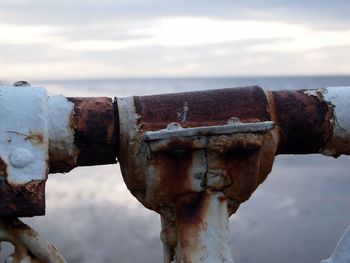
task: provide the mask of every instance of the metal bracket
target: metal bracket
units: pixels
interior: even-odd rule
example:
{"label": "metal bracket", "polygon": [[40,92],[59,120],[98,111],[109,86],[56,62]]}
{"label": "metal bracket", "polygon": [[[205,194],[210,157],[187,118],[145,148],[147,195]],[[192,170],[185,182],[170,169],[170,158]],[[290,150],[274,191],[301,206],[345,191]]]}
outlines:
{"label": "metal bracket", "polygon": [[[173,121],[179,119],[172,104],[167,108],[163,105],[162,109],[154,113],[154,104],[132,98],[118,99],[118,108],[120,128],[120,150],[118,157],[125,182],[131,192],[144,206],[157,212],[161,215],[162,226],[161,237],[164,247],[164,262],[233,262],[230,250],[228,231],[229,216],[234,213],[242,202],[246,201],[271,170],[278,143],[278,132],[268,113],[249,116],[229,110],[225,114],[204,116],[203,112],[188,110],[186,120],[180,118],[181,124]],[[195,104],[191,104],[194,110]]]}
{"label": "metal bracket", "polygon": [[188,137],[206,135],[222,135],[227,134],[248,133],[265,132],[274,128],[274,123],[271,121],[260,122],[248,123],[244,123],[240,122],[238,118],[231,118],[226,125],[206,126],[198,127],[182,128],[179,123],[171,123],[164,129],[157,131],[150,131],[144,133],[144,141],[151,141],[171,138],[172,137]]}
{"label": "metal bracket", "polygon": [[[184,128],[178,123],[169,123],[166,128],[158,131],[150,131],[143,133],[143,142],[147,145],[150,152],[146,162],[146,194],[144,202],[149,205],[155,205],[168,208],[159,210],[162,218],[162,231],[161,235],[164,246],[164,262],[214,262],[233,262],[229,247],[228,228],[228,218],[238,207],[241,202],[245,201],[265,177],[267,170],[261,169],[259,164],[263,162],[262,167],[271,167],[276,148],[276,142],[273,136],[274,123],[270,121],[242,123],[238,118],[230,118],[226,125],[205,126]],[[172,207],[169,203],[173,203],[174,211]]]}
{"label": "metal bracket", "polygon": [[2,201],[0,204],[0,215],[10,215],[14,216],[31,215],[40,215],[45,213],[44,186],[48,172],[49,141],[48,122],[47,114],[48,110],[47,99],[47,92],[42,88],[19,86],[10,87],[0,86],[0,143],[1,147],[0,152],[0,179],[2,183],[0,185],[0,197]]}
{"label": "metal bracket", "polygon": [[15,218],[0,218],[0,242],[4,241],[12,243],[14,247],[14,252],[10,255],[6,257],[6,262],[47,263],[66,263],[63,257],[60,253],[57,248],[56,248],[44,239],[35,231],[27,225]]}

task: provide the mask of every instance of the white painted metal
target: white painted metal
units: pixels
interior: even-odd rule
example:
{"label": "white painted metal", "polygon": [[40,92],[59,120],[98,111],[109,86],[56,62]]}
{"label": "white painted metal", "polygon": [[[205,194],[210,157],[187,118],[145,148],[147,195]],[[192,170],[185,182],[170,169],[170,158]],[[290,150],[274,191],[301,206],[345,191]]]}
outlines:
{"label": "white painted metal", "polygon": [[0,158],[6,165],[6,179],[10,185],[23,185],[34,180],[46,180],[48,169],[49,151],[51,160],[63,160],[73,166],[75,166],[78,152],[74,142],[74,131],[72,127],[73,109],[74,105],[63,96],[55,96],[49,97],[43,88],[22,86],[0,86]]}
{"label": "white painted metal", "polygon": [[49,145],[50,159],[58,161],[64,161],[72,166],[76,165],[78,153],[78,150],[74,143],[74,130],[72,126],[73,118],[74,107],[73,103],[68,101],[66,97],[62,96],[52,96],[48,98],[48,111],[49,117],[48,121],[49,139]]}
{"label": "white painted metal", "polygon": [[197,262],[210,263],[218,262],[227,263],[233,263],[230,246],[229,235],[229,217],[227,205],[227,199],[222,192],[206,192],[205,205],[202,207],[200,223],[196,224],[189,222],[178,221],[177,224],[178,242],[176,250],[175,262],[178,263]]}
{"label": "white painted metal", "polygon": [[333,108],[333,126],[333,134],[332,138],[326,146],[323,153],[327,155],[331,155],[350,154],[350,116],[349,112],[350,106],[350,86],[346,87],[333,87],[322,90],[323,99],[329,106]]}
{"label": "white painted metal", "polygon": [[[145,139],[147,141],[166,139],[173,137],[188,137],[204,135],[214,135],[233,134],[237,133],[258,132],[262,132],[270,130],[274,128],[274,123],[271,121],[264,121],[266,122],[245,123],[237,122],[233,124],[222,125],[212,126],[206,126],[189,128],[183,129],[179,124],[171,123],[172,126],[158,131],[150,131],[144,133]],[[170,128],[175,127],[177,128]]]}
{"label": "white painted metal", "polygon": [[49,139],[47,123],[47,115],[48,111],[47,100],[47,94],[44,89],[35,87],[14,87],[0,86],[0,157],[7,166],[7,180],[10,185],[18,185],[25,184],[33,180],[45,180],[48,172],[48,143]]}
{"label": "white painted metal", "polygon": [[23,263],[66,263],[63,257],[60,253],[57,248],[56,248],[44,239],[35,231],[17,219],[10,219],[8,218],[4,220],[0,219],[0,241],[5,241],[9,242],[13,244],[15,248],[14,252],[6,258],[6,263],[14,263],[18,262]]}

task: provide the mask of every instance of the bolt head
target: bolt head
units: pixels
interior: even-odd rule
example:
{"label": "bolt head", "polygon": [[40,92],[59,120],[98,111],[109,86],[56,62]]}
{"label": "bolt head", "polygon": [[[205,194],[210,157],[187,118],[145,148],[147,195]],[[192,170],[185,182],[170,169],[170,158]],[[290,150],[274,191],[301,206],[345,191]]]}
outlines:
{"label": "bolt head", "polygon": [[33,154],[28,149],[22,148],[18,148],[14,150],[9,157],[10,165],[16,168],[23,168],[33,162],[34,158]]}

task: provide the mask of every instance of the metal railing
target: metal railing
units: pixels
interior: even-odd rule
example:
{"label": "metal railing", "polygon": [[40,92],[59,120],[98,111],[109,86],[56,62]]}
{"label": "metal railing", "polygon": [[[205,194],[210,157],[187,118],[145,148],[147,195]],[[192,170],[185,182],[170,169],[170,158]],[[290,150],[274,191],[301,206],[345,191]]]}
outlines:
{"label": "metal railing", "polygon": [[[350,87],[342,87],[313,90],[283,91],[265,91],[259,87],[251,87],[124,98],[67,98],[63,96],[48,96],[44,89],[18,83],[10,87],[0,87],[0,172],[1,176],[0,205],[1,225],[0,240],[14,243],[15,252],[8,257],[9,262],[66,262],[57,250],[45,241],[33,230],[19,221],[17,217],[36,216],[45,214],[45,184],[48,173],[66,172],[78,166],[100,165],[120,162],[123,178],[130,192],[146,207],[160,214],[162,223],[161,238],[164,249],[164,262],[233,262],[229,242],[229,216],[235,213],[241,203],[245,202],[271,171],[275,156],[279,154],[300,154],[319,153],[335,157],[350,153],[350,116],[347,111],[350,104]],[[350,243],[347,234],[328,262],[350,262]]]}

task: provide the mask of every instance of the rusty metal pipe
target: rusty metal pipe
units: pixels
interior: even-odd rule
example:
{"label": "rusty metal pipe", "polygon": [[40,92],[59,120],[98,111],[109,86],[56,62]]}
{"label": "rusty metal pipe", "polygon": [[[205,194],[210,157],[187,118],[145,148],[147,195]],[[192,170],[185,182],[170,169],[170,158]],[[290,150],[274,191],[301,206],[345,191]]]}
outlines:
{"label": "rusty metal pipe", "polygon": [[[243,122],[274,121],[279,132],[280,141],[277,154],[299,154],[322,153],[336,156],[342,154],[349,154],[349,147],[333,149],[333,153],[325,151],[326,144],[332,139],[333,130],[337,124],[335,113],[335,109],[346,108],[350,91],[350,87],[342,87],[313,90],[297,90],[265,91],[258,86],[249,87],[180,93],[134,97],[136,113],[140,118],[140,122],[144,131],[165,129],[170,122],[178,122],[184,127],[193,127],[211,125],[221,125],[226,124],[228,119],[232,117],[238,118]],[[342,115],[343,119],[348,117]],[[331,94],[327,98],[326,94]],[[344,139],[341,143],[346,143]]]}
{"label": "rusty metal pipe", "polygon": [[[346,109],[349,96],[349,87],[343,87],[329,89],[288,91],[265,91],[259,87],[250,87],[204,91],[135,97],[130,98],[135,106],[135,111],[130,113],[137,117],[143,131],[150,131],[164,129],[170,122],[179,122],[184,128],[189,127],[220,125],[226,124],[231,117],[236,117],[242,122],[273,121],[278,131],[279,143],[277,154],[297,154],[320,153],[336,156],[350,153],[348,127]],[[107,164],[116,162],[117,150],[121,156],[124,149],[119,148],[120,137],[119,132],[120,127],[118,109],[118,101],[110,98],[65,98],[61,96],[53,96],[48,98],[49,108],[50,130],[58,130],[53,136],[49,136],[49,147],[48,166],[51,172],[66,172],[77,166]],[[32,181],[25,190],[21,185],[15,189],[4,183],[0,195],[6,202],[6,209],[0,206],[0,214],[10,214],[27,215],[42,214],[44,207],[43,183],[39,181]],[[4,160],[0,165],[3,177],[7,175],[7,164]],[[57,121],[65,110],[68,115],[63,122]],[[28,137],[37,141],[41,138],[38,134],[33,134]],[[62,135],[68,130],[72,133],[72,139]],[[17,98],[17,104],[25,104],[21,98]],[[26,205],[21,213],[16,207]],[[10,201],[16,199],[15,194],[19,198],[15,205]],[[39,200],[34,203],[28,200]],[[22,87],[29,90],[34,88]]]}
{"label": "rusty metal pipe", "polygon": [[116,162],[117,144],[116,146],[117,126],[115,120],[115,105],[111,98],[66,98],[62,96],[48,96],[45,90],[41,88],[23,86],[9,87],[0,86],[0,110],[2,115],[0,119],[0,199],[0,216],[28,216],[41,215],[45,213],[45,183],[48,172],[66,172],[77,166],[107,164]]}
{"label": "rusty metal pipe", "polygon": [[113,101],[111,98],[99,97],[82,97],[78,98],[67,98],[67,102],[73,106],[69,115],[68,122],[64,129],[70,130],[74,137],[71,143],[74,150],[69,150],[65,147],[63,149],[57,149],[57,143],[51,137],[49,148],[50,158],[50,173],[59,172],[67,172],[78,166],[85,166],[109,164],[116,163],[117,140],[116,139],[118,133],[115,118],[116,115]]}
{"label": "rusty metal pipe", "polygon": [[[332,136],[335,123],[334,108],[331,101],[327,101],[321,93],[327,93],[327,89],[320,90],[266,91],[256,86],[249,87],[178,93],[161,95],[139,96],[133,97],[135,105],[135,112],[140,118],[140,122],[144,131],[165,129],[170,122],[178,122],[184,127],[194,127],[226,124],[231,117],[236,117],[242,122],[274,121],[279,131],[280,140],[277,154],[301,154],[318,153],[322,151]],[[76,152],[75,161],[67,160],[65,156],[60,156],[54,147],[50,153],[50,172],[66,172],[77,166],[83,166],[107,164],[115,163],[119,139],[118,106],[117,100],[113,101],[111,98],[95,97],[77,98],[67,98],[74,106],[68,126],[73,129]],[[343,152],[334,152],[335,157]],[[346,154],[350,151],[342,149]],[[342,94],[347,92],[342,89]]]}

